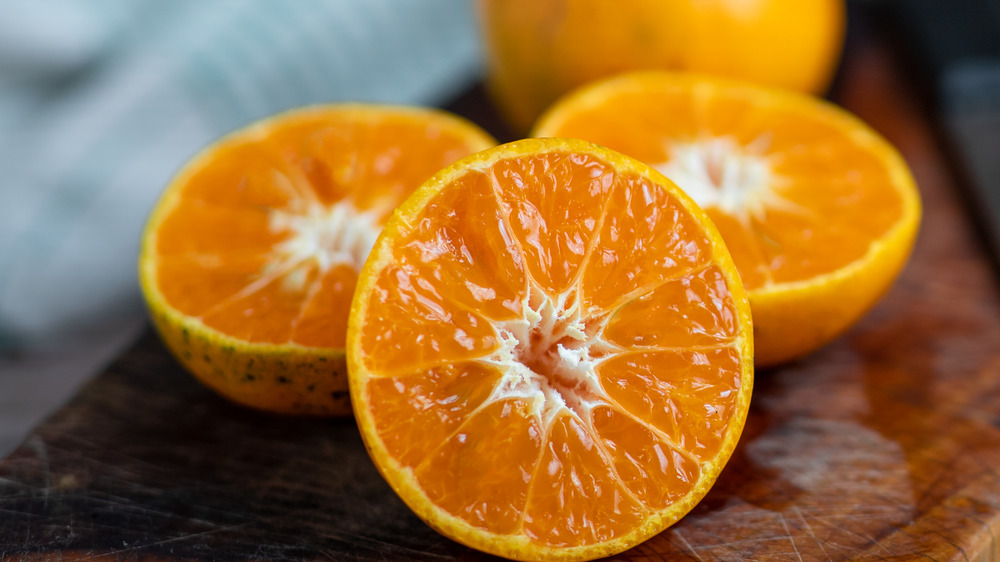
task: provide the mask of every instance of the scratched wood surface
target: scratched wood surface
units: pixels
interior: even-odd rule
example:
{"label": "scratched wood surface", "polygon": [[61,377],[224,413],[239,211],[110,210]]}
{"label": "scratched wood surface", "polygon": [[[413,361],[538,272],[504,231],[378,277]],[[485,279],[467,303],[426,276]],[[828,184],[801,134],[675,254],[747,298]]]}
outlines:
{"label": "scratched wood surface", "polygon": [[[747,427],[736,453],[708,496],[678,525],[623,555],[620,559],[993,559],[1000,522],[1000,286],[970,228],[939,148],[892,55],[876,42],[865,41],[851,50],[835,97],[898,145],[914,169],[923,193],[927,214],[911,265],[882,303],[847,335],[805,361],[759,375]],[[123,559],[273,560],[478,559],[481,555],[441,537],[412,515],[375,472],[351,420],[288,419],[257,413],[228,404],[198,385],[171,359],[155,337],[149,333],[0,463],[0,559],[52,559],[90,556]],[[471,113],[479,94],[456,105]]]}

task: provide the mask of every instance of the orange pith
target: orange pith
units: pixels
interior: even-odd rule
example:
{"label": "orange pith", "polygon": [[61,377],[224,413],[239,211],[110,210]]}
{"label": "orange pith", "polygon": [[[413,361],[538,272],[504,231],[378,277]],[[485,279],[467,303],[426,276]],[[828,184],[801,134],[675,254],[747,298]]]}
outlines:
{"label": "orange pith", "polygon": [[[411,108],[343,104],[299,109],[256,123],[227,137],[205,150],[172,181],[151,217],[144,239],[140,274],[153,317],[168,344],[186,367],[210,386],[237,401],[262,408],[288,412],[346,413],[346,368],[343,357],[348,311],[360,268],[389,213],[419,185],[441,167],[495,143],[476,127],[444,112]],[[192,332],[197,336],[197,354],[191,348]]]}
{"label": "orange pith", "polygon": [[893,148],[857,119],[834,107],[806,97],[718,79],[650,72],[622,76],[586,87],[562,99],[535,125],[534,136],[579,137],[635,157],[664,173],[695,199],[712,219],[732,253],[753,307],[758,365],[768,365],[792,359],[815,349],[850,326],[887,288],[909,254],[919,221],[919,197],[905,164]]}
{"label": "orange pith", "polygon": [[389,221],[362,272],[352,307],[347,348],[354,413],[374,461],[391,485],[420,517],[449,537],[479,549],[516,559],[588,559],[621,551],[648,538],[683,516],[707,491],[732,452],[745,420],[752,383],[752,340],[748,304],[729,254],[708,218],[668,180],[635,160],[579,140],[528,139],[481,152],[440,171],[409,199]]}

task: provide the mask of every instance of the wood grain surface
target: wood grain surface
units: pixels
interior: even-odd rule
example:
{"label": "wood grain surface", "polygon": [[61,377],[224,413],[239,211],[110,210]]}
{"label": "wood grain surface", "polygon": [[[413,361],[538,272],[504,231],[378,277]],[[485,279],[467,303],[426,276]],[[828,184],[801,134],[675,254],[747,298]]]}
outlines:
{"label": "wood grain surface", "polygon": [[[737,451],[709,495],[680,523],[618,559],[773,560],[875,559],[990,560],[996,556],[1000,514],[1000,285],[966,219],[966,211],[927,122],[890,52],[874,41],[853,45],[836,91],[836,100],[865,119],[900,148],[914,170],[924,198],[926,216],[913,259],[890,293],[861,323],[837,341],[804,361],[758,375],[749,421]],[[353,421],[279,418],[230,405],[197,384],[169,356],[154,335],[148,334],[35,432],[0,465],[0,560],[94,557],[111,559],[290,560],[480,559],[482,555],[443,538],[412,515],[379,476],[367,456]],[[478,94],[458,105],[471,107]]]}

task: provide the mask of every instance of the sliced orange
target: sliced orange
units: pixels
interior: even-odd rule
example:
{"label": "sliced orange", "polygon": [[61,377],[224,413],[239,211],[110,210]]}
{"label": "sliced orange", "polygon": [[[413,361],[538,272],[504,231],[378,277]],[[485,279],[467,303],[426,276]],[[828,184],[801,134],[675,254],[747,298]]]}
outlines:
{"label": "sliced orange", "polygon": [[352,400],[361,433],[378,468],[402,499],[427,523],[452,539],[486,552],[517,559],[588,559],[620,552],[656,534],[679,519],[705,495],[731,454],[745,422],[752,386],[752,332],[748,303],[730,255],[708,217],[669,180],[636,160],[576,139],[527,139],[484,151],[442,170],[420,188],[388,222],[360,276],[351,312],[347,346]]}
{"label": "sliced orange", "polygon": [[272,117],[229,135],[200,153],[171,181],[151,215],[143,237],[139,268],[140,280],[151,315],[166,344],[185,367],[209,387],[241,404],[284,413],[346,414],[350,412],[344,348],[348,311],[359,271],[387,216],[403,199],[441,167],[496,143],[486,133],[464,120],[439,111],[385,106],[334,105],[305,108]]}
{"label": "sliced orange", "polygon": [[921,216],[919,194],[906,164],[894,148],[860,120],[833,105],[809,97],[723,80],[657,72],[626,75],[588,86],[560,100],[536,123],[535,137],[579,137],[628,154],[663,172],[704,208],[722,234],[734,258],[750,300],[754,319],[756,364],[773,365],[803,356],[838,336],[860,318],[889,287],[910,254]]}

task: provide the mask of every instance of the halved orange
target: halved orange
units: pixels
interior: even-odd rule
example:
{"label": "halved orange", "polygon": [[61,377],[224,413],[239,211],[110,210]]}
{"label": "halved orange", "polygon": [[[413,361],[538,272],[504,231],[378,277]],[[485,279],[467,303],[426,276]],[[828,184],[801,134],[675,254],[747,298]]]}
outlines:
{"label": "halved orange", "polygon": [[420,188],[388,222],[361,273],[351,312],[347,346],[352,400],[361,433],[380,472],[415,513],[440,532],[471,547],[514,559],[587,559],[620,552],[652,536],[679,519],[705,495],[731,454],[745,422],[752,386],[752,331],[748,303],[728,251],[707,216],[669,180],[640,162],[582,141],[569,139],[527,139],[483,151],[442,170]]}
{"label": "halved orange", "polygon": [[444,165],[496,143],[485,133],[468,122],[444,112],[412,108],[344,104],[304,108],[275,116],[229,135],[195,157],[168,185],[151,216],[143,236],[139,268],[140,280],[151,315],[166,344],[185,367],[208,386],[238,403],[277,412],[344,415],[350,412],[344,348],[349,306],[359,271],[388,214],[418,186]]}
{"label": "halved orange", "polygon": [[633,156],[664,173],[703,207],[720,231],[737,265],[753,309],[757,365],[772,365],[800,357],[828,342],[851,326],[887,290],[910,254],[921,214],[918,192],[907,166],[896,150],[863,122],[831,104],[808,97],[720,79],[656,72],[625,75],[585,87],[560,100],[537,122],[533,135],[541,137],[576,136]]}

